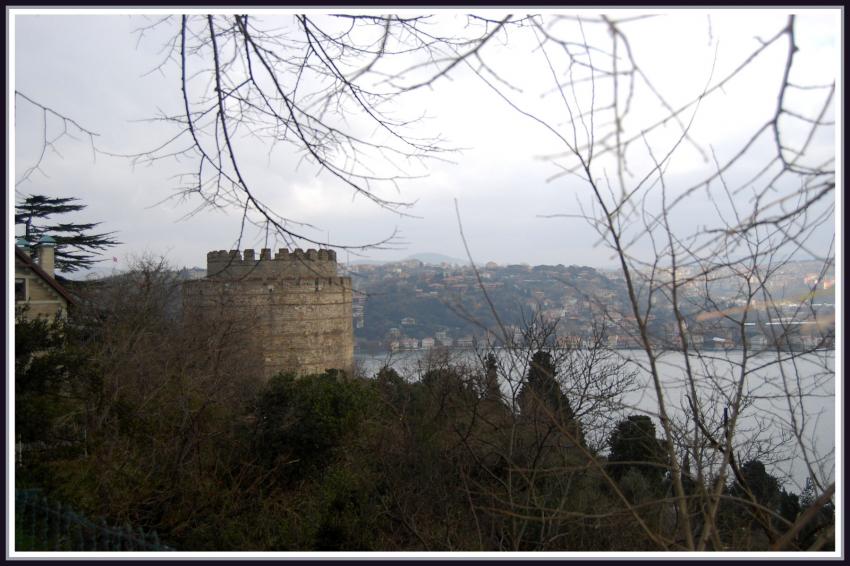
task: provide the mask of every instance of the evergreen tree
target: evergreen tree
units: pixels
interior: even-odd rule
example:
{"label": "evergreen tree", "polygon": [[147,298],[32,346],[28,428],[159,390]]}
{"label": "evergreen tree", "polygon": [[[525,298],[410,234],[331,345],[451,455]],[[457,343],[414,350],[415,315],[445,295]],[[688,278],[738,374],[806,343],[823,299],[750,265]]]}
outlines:
{"label": "evergreen tree", "polygon": [[485,369],[483,395],[484,398],[494,400],[501,400],[501,390],[498,378],[498,363],[495,356],[491,351],[485,359]]}
{"label": "evergreen tree", "polygon": [[[819,512],[801,529],[797,538],[798,544],[802,550],[809,549],[815,543],[828,528],[834,528],[835,522],[835,504],[831,501],[820,508]],[[811,477],[809,477],[802,492],[798,497],[798,513],[802,513],[812,506],[818,498],[818,494]],[[834,537],[827,537],[822,550],[834,550]]]}
{"label": "evergreen tree", "polygon": [[532,357],[526,381],[523,385],[518,398],[521,409],[525,412],[533,411],[534,406],[541,402],[551,412],[566,421],[573,420],[573,413],[568,400],[555,377],[556,370],[550,353],[543,351],[536,351]]}
{"label": "evergreen tree", "polygon": [[19,478],[24,477],[26,482],[32,480],[36,469],[41,469],[51,461],[78,454],[84,450],[87,408],[97,397],[100,386],[100,377],[95,370],[91,358],[76,342],[76,328],[60,318],[53,320],[42,317],[26,317],[24,311],[19,311],[15,321],[15,401],[16,439],[24,449],[25,454],[21,456],[25,471],[19,471]]}
{"label": "evergreen tree", "polygon": [[79,199],[69,198],[48,197],[43,195],[30,195],[16,205],[15,218],[16,225],[23,225],[25,230],[21,237],[31,246],[35,246],[43,236],[48,235],[54,239],[56,245],[55,258],[55,269],[60,272],[69,273],[88,268],[98,261],[94,252],[102,251],[120,243],[113,238],[114,232],[104,233],[90,233],[99,223],[46,223],[50,217],[81,211],[87,206],[79,203]]}
{"label": "evergreen tree", "polygon": [[745,463],[741,466],[741,471],[743,478],[746,482],[746,486],[742,486],[736,481],[730,490],[731,494],[738,497],[745,498],[747,491],[750,491],[755,498],[760,504],[772,509],[778,506],[780,497],[780,489],[778,480],[772,475],[768,473],[763,463],[758,460],[752,460]]}
{"label": "evergreen tree", "polygon": [[632,415],[619,423],[609,438],[609,445],[611,450],[609,458],[611,476],[617,479],[623,478],[630,469],[634,469],[639,472],[645,477],[657,483],[661,481],[665,472],[662,466],[666,460],[664,451],[661,441],[657,439],[655,426],[650,417],[643,415]]}
{"label": "evergreen tree", "polygon": [[527,418],[543,423],[548,423],[553,426],[558,425],[567,425],[567,430],[572,438],[580,444],[584,444],[583,433],[572,409],[568,399],[556,377],[557,369],[549,352],[539,350],[533,354],[526,380],[519,392],[518,401],[521,413]]}

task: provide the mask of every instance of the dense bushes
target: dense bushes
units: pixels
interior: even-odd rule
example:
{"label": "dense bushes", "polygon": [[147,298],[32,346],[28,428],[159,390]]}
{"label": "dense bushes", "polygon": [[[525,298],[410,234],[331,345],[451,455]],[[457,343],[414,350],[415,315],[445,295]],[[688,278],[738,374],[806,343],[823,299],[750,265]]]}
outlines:
{"label": "dense bushes", "polygon": [[[125,308],[116,292],[114,307],[101,295],[97,313],[67,326],[20,319],[16,326],[16,425],[23,451],[17,481],[42,486],[83,511],[159,532],[165,543],[182,550],[636,550],[676,548],[679,527],[669,479],[670,470],[651,418],[637,414],[620,421],[608,436],[608,452],[602,453],[584,443],[581,423],[550,355],[535,352],[514,397],[499,388],[500,365],[496,356],[483,356],[481,366],[466,366],[435,355],[412,379],[387,368],[368,380],[333,372],[300,378],[279,374],[263,384],[251,345],[241,341],[243,320],[196,328],[169,314],[170,293],[137,290],[142,308]],[[782,534],[814,500],[814,489],[803,499],[785,491],[757,460],[742,466],[745,485],[729,484],[717,516],[721,546],[746,549],[766,548],[750,496],[768,512],[770,527]],[[811,545],[835,523],[826,507],[794,540]],[[688,496],[699,497],[702,487],[688,477]]]}
{"label": "dense bushes", "polygon": [[332,456],[332,451],[343,443],[348,435],[355,435],[364,419],[369,402],[369,389],[361,383],[347,380],[342,372],[333,371],[306,379],[298,379],[292,374],[283,374],[273,377],[260,394],[256,405],[255,416],[258,422],[256,445],[257,454],[267,463],[275,462],[282,458],[299,463],[298,469],[305,471],[308,466],[324,466]]}

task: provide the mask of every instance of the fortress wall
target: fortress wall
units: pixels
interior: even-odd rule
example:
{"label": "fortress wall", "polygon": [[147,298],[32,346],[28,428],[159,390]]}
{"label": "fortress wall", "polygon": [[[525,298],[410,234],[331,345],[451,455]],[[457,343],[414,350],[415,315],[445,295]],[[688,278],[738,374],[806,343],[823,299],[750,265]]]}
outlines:
{"label": "fortress wall", "polygon": [[335,253],[329,250],[311,250],[299,257],[298,252],[271,258],[269,250],[262,250],[260,259],[254,260],[248,250],[240,257],[229,252],[209,252],[208,257],[208,278],[187,282],[184,286],[184,301],[188,311],[205,316],[229,316],[237,313],[251,317],[251,331],[260,344],[267,378],[281,371],[292,371],[300,374],[319,373],[332,368],[343,369],[351,374],[354,366],[354,345],[352,315],[352,294],[350,277],[337,277]]}

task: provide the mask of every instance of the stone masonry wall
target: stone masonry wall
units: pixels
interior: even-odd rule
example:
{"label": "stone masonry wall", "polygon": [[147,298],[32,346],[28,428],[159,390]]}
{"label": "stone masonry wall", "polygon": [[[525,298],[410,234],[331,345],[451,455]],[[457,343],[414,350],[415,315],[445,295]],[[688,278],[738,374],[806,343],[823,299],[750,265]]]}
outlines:
{"label": "stone masonry wall", "polygon": [[351,375],[354,366],[351,279],[337,276],[336,256],[332,250],[296,250],[291,254],[282,249],[273,259],[270,250],[263,249],[258,259],[250,248],[241,254],[237,251],[217,251],[208,253],[207,278],[187,282],[184,286],[184,303],[188,314],[219,318],[239,316],[248,318],[250,331],[254,334],[264,360],[265,373],[267,378],[281,371],[290,371],[300,374],[320,373],[328,369],[343,369]]}

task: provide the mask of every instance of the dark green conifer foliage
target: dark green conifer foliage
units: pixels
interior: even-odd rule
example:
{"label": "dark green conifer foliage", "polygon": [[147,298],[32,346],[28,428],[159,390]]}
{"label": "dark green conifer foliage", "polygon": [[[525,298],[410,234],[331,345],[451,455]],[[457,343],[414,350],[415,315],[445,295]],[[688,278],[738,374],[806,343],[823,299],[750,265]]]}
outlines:
{"label": "dark green conifer foliage", "polygon": [[501,392],[498,377],[498,363],[494,353],[489,353],[485,359],[485,365],[484,386],[483,397],[492,400],[499,400],[501,397]]}
{"label": "dark green conifer foliage", "polygon": [[611,435],[609,441],[611,452],[609,457],[610,473],[616,479],[622,478],[630,469],[634,469],[641,473],[646,478],[660,481],[665,473],[665,469],[661,466],[665,461],[663,445],[656,437],[656,430],[651,418],[645,415],[633,415],[619,423]]}
{"label": "dark green conifer foliage", "polygon": [[574,414],[567,398],[556,379],[556,369],[550,353],[543,351],[536,351],[532,358],[527,378],[519,394],[519,401],[521,410],[527,413],[534,411],[534,407],[541,404],[563,422],[574,420]]}
{"label": "dark green conifer foliage", "polygon": [[87,206],[79,203],[79,199],[51,197],[40,195],[30,195],[16,205],[15,224],[25,226],[25,233],[20,237],[26,240],[29,246],[35,246],[43,236],[50,235],[55,241],[55,269],[60,272],[69,273],[88,268],[98,261],[96,252],[101,252],[120,243],[113,238],[114,232],[100,233],[90,233],[100,223],[72,223],[68,222],[50,223],[46,222],[49,218],[83,210]]}

